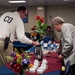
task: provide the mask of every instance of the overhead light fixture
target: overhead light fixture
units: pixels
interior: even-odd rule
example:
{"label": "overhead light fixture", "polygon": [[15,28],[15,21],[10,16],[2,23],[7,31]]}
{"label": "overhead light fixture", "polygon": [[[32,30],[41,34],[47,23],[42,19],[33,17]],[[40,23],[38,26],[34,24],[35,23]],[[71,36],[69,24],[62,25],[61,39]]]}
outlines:
{"label": "overhead light fixture", "polygon": [[71,1],[69,0],[62,0],[65,1]]}
{"label": "overhead light fixture", "polygon": [[42,10],[44,8],[42,7],[37,7],[38,10]]}
{"label": "overhead light fixture", "polygon": [[26,1],[24,0],[22,1],[7,1],[10,3],[26,3]]}

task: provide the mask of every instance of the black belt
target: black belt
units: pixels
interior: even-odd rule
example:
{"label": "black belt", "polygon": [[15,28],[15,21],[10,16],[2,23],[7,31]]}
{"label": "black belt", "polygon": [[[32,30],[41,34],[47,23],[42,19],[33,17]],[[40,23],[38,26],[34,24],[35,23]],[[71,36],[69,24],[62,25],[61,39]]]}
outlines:
{"label": "black belt", "polygon": [[[4,41],[5,39],[4,38],[0,38],[0,41]],[[12,43],[11,40],[10,43]]]}

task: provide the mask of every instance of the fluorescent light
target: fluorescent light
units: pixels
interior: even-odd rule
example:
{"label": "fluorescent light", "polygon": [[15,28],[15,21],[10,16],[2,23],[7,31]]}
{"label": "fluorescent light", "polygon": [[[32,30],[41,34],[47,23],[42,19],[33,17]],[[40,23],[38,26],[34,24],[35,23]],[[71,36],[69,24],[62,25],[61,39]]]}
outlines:
{"label": "fluorescent light", "polygon": [[69,0],[63,0],[66,1],[71,1]]}
{"label": "fluorescent light", "polygon": [[10,3],[26,3],[26,1],[22,0],[24,1],[7,1]]}
{"label": "fluorescent light", "polygon": [[38,10],[42,10],[44,8],[42,7],[37,7]]}

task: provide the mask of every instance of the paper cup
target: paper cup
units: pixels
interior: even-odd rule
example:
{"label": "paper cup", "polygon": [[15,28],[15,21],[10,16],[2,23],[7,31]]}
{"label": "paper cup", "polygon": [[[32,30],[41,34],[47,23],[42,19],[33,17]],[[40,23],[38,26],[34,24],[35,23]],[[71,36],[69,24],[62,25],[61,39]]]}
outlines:
{"label": "paper cup", "polygon": [[36,69],[32,67],[32,68],[29,69],[30,74],[31,73],[34,73]]}

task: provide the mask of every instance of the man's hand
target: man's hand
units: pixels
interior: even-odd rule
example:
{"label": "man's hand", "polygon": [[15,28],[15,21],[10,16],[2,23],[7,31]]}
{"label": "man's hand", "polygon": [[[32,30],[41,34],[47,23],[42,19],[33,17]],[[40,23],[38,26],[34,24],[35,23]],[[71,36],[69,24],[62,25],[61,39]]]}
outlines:
{"label": "man's hand", "polygon": [[47,53],[56,53],[56,51],[54,50],[52,50]]}
{"label": "man's hand", "polygon": [[32,44],[36,46],[39,45],[39,42],[32,41]]}
{"label": "man's hand", "polygon": [[61,53],[58,57],[59,59],[63,59],[64,58]]}

